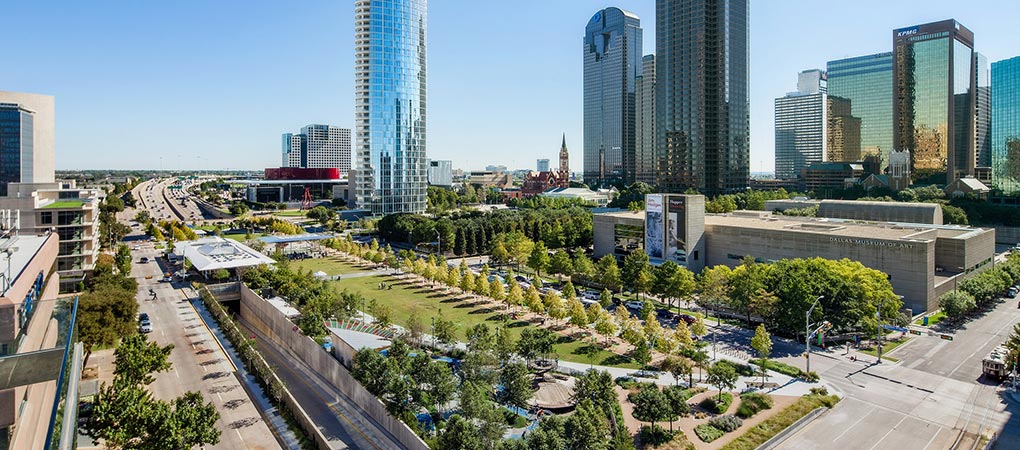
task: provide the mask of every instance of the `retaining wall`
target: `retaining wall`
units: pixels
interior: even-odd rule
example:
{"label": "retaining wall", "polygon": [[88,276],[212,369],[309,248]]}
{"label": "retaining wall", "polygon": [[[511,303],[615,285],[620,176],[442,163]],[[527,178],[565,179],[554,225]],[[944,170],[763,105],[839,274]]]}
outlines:
{"label": "retaining wall", "polygon": [[278,310],[245,285],[241,284],[241,320],[270,338],[276,344],[291,351],[335,388],[346,396],[409,450],[429,450],[427,444],[404,423],[390,415],[381,401],[368,391],[352,376],[348,370],[310,338],[301,334],[294,324]]}

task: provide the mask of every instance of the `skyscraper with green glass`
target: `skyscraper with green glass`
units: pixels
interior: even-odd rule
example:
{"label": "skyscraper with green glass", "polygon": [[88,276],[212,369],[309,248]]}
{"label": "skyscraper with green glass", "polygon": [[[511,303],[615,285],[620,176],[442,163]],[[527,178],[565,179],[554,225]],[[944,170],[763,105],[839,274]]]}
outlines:
{"label": "skyscraper with green glass", "polygon": [[893,126],[894,144],[898,150],[910,150],[912,159],[912,176],[915,180],[928,178],[932,181],[942,181],[930,176],[945,173],[945,182],[949,183],[963,176],[973,175],[976,163],[975,150],[975,81],[973,53],[974,36],[971,31],[953,19],[894,30],[893,75]]}
{"label": "skyscraper with green glass", "polygon": [[1020,195],[1020,56],[992,63],[991,68],[991,156],[993,185],[1007,195]]}
{"label": "skyscraper with green glass", "polygon": [[[830,101],[828,136],[845,136],[849,125],[859,134],[859,141],[845,139],[837,145],[829,144],[828,159],[834,161],[854,161],[872,155],[881,157],[882,168],[888,167],[888,156],[893,147],[893,88],[892,53],[886,52],[831,61],[827,62],[827,90]],[[846,115],[843,110],[848,103],[851,111]]]}

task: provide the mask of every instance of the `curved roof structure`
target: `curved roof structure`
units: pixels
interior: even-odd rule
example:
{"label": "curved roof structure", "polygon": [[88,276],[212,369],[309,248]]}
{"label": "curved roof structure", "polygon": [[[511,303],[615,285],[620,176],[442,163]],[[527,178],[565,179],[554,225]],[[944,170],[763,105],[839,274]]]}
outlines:
{"label": "curved roof structure", "polygon": [[823,200],[819,206],[818,217],[883,222],[892,222],[943,225],[943,220],[941,205],[934,203],[914,203],[863,201]]}

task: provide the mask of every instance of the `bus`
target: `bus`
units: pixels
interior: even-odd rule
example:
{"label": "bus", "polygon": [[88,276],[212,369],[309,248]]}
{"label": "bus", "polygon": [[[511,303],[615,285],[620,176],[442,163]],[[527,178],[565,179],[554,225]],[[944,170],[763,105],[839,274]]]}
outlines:
{"label": "bus", "polygon": [[1008,349],[1004,346],[1001,345],[992,350],[992,352],[982,360],[982,373],[989,378],[993,378],[1001,380],[1008,376],[1006,365],[1006,360],[1008,353]]}

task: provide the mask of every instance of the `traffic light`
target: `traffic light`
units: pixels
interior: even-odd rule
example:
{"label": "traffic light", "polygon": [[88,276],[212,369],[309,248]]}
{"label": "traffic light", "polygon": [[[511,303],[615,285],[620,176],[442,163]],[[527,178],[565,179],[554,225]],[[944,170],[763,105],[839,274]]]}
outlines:
{"label": "traffic light", "polygon": [[940,336],[941,339],[949,341],[953,341],[953,337],[952,335],[942,334]]}
{"label": "traffic light", "polygon": [[919,335],[923,334],[920,332],[922,331],[916,330],[911,329],[910,331],[909,329],[910,334],[915,335]]}

